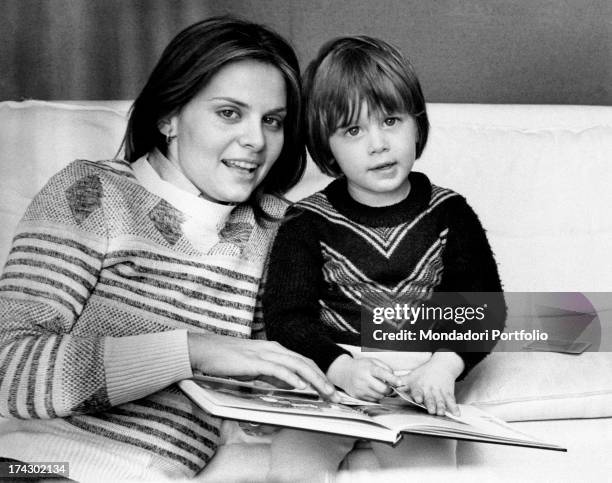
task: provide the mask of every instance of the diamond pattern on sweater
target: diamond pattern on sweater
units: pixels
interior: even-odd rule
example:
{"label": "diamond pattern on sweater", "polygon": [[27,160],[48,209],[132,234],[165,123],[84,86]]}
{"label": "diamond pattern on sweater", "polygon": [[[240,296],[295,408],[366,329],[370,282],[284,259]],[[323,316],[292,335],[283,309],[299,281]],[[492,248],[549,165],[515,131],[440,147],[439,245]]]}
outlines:
{"label": "diamond pattern on sweater", "polygon": [[249,239],[253,226],[247,223],[240,222],[234,223],[230,222],[225,224],[225,225],[220,232],[219,235],[222,240],[227,243],[232,243],[238,245],[243,245],[247,243]]}
{"label": "diamond pattern on sweater", "polygon": [[93,212],[101,206],[101,199],[103,192],[101,182],[98,175],[91,175],[82,178],[74,182],[66,191],[66,198],[71,211],[78,225],[83,223]]}
{"label": "diamond pattern on sweater", "polygon": [[177,210],[166,201],[163,199],[153,207],[149,213],[149,217],[159,232],[170,245],[174,246],[182,236],[181,224],[186,220],[183,214]]}

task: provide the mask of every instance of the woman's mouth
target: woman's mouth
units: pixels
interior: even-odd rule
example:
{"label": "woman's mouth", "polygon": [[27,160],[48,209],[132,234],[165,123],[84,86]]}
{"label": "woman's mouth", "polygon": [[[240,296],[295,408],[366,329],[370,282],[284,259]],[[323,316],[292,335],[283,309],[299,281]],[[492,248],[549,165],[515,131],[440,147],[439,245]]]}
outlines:
{"label": "woman's mouth", "polygon": [[241,159],[223,159],[222,162],[224,165],[232,169],[235,169],[245,173],[253,173],[259,167],[259,163],[251,160]]}

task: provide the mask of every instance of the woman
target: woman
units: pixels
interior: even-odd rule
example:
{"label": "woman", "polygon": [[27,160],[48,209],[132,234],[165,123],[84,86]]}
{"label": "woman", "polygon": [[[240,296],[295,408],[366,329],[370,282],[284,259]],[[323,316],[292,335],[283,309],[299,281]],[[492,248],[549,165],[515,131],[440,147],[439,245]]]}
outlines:
{"label": "woman", "polygon": [[279,35],[261,26],[229,18],[214,18],[190,26],[170,42],[131,111],[125,139],[126,161],[76,161],[52,178],[35,198],[21,221],[0,284],[0,415],[12,418],[7,432],[0,436],[0,456],[25,461],[70,462],[70,478],[141,479],[193,476],[213,457],[221,437],[221,421],[197,409],[173,384],[197,371],[218,375],[276,378],[298,388],[310,384],[326,397],[337,399],[333,388],[312,362],[271,342],[249,339],[262,334],[258,293],[264,265],[284,204],[276,197],[298,182],[305,166],[304,148],[300,134],[299,67],[293,50]]}

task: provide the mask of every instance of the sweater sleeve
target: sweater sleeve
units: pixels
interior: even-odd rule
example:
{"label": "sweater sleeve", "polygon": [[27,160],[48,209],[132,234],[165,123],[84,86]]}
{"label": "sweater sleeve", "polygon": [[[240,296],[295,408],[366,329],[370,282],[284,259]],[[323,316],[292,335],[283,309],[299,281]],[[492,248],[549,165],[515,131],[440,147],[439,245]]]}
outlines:
{"label": "sweater sleeve", "polygon": [[103,187],[98,176],[85,174],[74,163],[53,177],[32,202],[19,225],[0,282],[0,415],[21,418],[50,418],[97,411],[148,395],[182,378],[190,376],[186,331],[174,331],[125,337],[106,337],[101,328],[98,335],[79,327],[79,318],[93,291],[102,267],[107,246],[107,227],[101,199]]}
{"label": "sweater sleeve", "polygon": [[[440,285],[436,288],[436,292],[446,292],[447,294],[470,293],[470,299],[473,305],[487,304],[486,317],[481,321],[471,321],[461,326],[464,330],[470,329],[478,331],[495,329],[504,330],[507,311],[496,262],[484,230],[476,214],[463,197],[454,197],[449,208],[447,221],[448,236],[443,258],[444,271]],[[479,347],[482,351],[467,351],[458,353],[465,363],[465,369],[459,378],[462,378],[491,351],[495,343],[482,343]],[[451,330],[459,327],[452,319],[441,330]],[[434,349],[443,348],[443,344]],[[466,304],[462,298],[461,303]]]}
{"label": "sweater sleeve", "polygon": [[288,211],[288,218],[280,228],[272,249],[263,299],[263,311],[268,339],[277,341],[287,348],[310,358],[325,372],[336,358],[343,354],[350,354],[334,342],[327,328],[320,319],[319,294],[323,283],[322,270],[323,261],[314,225],[309,222],[309,212],[300,213],[294,208]]}

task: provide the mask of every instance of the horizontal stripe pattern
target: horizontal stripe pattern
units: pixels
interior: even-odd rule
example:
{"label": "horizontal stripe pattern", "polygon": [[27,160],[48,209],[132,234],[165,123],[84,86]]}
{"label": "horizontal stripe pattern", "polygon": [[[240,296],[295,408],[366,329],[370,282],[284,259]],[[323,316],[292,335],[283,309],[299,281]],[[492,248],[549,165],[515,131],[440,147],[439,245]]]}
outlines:
{"label": "horizontal stripe pattern", "polygon": [[[127,164],[112,162],[101,165],[83,161],[74,163],[54,177],[34,200],[26,218],[20,224],[0,282],[0,414],[22,419],[63,417],[76,432],[84,431],[99,436],[110,445],[120,443],[140,448],[165,461],[161,466],[183,467],[182,475],[192,475],[200,471],[214,454],[219,442],[219,420],[199,411],[179,390],[162,390],[148,397],[99,412],[100,408],[110,404],[104,387],[95,387],[96,381],[105,381],[104,344],[113,344],[112,339],[97,336],[101,326],[108,335],[108,313],[121,325],[116,327],[117,334],[137,336],[151,331],[184,329],[213,332],[243,338],[251,337],[254,316],[258,318],[255,329],[262,335],[261,308],[257,301],[261,274],[269,246],[243,247],[250,257],[207,254],[194,255],[183,242],[171,247],[160,243],[156,229],[145,211],[158,203],[159,199],[137,184]],[[66,202],[63,197],[71,196],[80,180],[94,175],[101,181],[101,206],[94,217],[74,206],[79,196]],[[79,371],[91,371],[91,377],[71,377],[72,357],[78,360]],[[262,232],[253,242],[268,244],[271,239]],[[122,368],[122,359],[113,361],[113,368]],[[246,211],[236,210],[245,224]],[[257,226],[251,214],[247,226]],[[82,411],[94,411],[91,415],[74,413]],[[93,225],[103,220],[108,226]],[[251,243],[246,235],[242,243]],[[237,222],[230,217],[226,223]]]}
{"label": "horizontal stripe pattern", "polygon": [[51,388],[54,376],[54,370],[48,371],[48,367],[53,368],[62,343],[61,337],[46,334],[40,337],[26,337],[9,344],[5,344],[4,349],[0,354],[0,393],[9,395],[0,399],[0,414],[5,414],[17,418],[49,418],[59,416],[57,411],[53,404]]}

